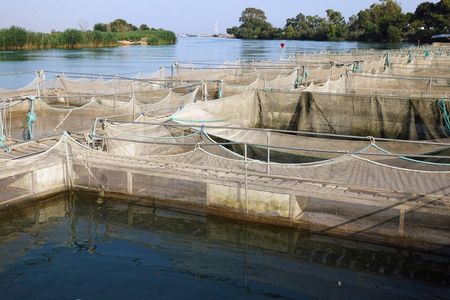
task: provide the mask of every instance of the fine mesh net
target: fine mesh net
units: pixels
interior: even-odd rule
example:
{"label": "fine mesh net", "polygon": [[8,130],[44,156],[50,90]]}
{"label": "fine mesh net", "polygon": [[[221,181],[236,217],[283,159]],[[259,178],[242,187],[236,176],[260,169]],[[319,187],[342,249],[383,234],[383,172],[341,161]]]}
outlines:
{"label": "fine mesh net", "polygon": [[[447,73],[450,69],[449,52],[428,48],[411,48],[395,51],[355,50],[345,53],[322,52],[305,55],[294,55],[278,61],[269,59],[218,63],[178,63],[151,73],[140,73],[134,77],[82,76],[60,74],[49,80],[42,71],[26,88],[15,90],[1,90],[0,201],[43,194],[45,189],[62,190],[76,188],[138,196],[162,197],[202,205],[208,203],[241,211],[245,208],[261,212],[271,202],[279,203],[278,208],[268,213],[292,220],[323,222],[327,213],[337,213],[331,206],[343,204],[377,206],[384,210],[420,210],[448,221],[447,199],[450,194],[450,155],[449,83]],[[58,138],[48,138],[21,144],[9,144],[2,136],[19,140],[59,134]],[[334,215],[335,220],[358,213],[351,207]],[[304,204],[325,196],[323,207]],[[282,198],[279,202],[270,200],[274,193]],[[405,221],[408,230],[414,227],[414,222]],[[211,195],[225,196],[217,203]],[[398,207],[401,197],[407,200]]]}

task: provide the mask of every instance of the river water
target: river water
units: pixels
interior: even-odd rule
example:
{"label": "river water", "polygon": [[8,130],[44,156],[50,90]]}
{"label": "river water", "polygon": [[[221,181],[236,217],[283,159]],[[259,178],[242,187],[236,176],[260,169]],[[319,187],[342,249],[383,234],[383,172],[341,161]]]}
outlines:
{"label": "river water", "polygon": [[0,51],[0,76],[0,88],[20,88],[32,81],[35,75],[33,71],[40,70],[60,72],[83,73],[111,75],[118,74],[127,74],[134,75],[138,72],[155,72],[161,67],[170,68],[172,61],[192,62],[206,61],[218,64],[225,61],[235,61],[239,59],[262,59],[269,58],[273,60],[279,60],[281,55],[281,43],[286,43],[283,52],[283,57],[293,53],[301,52],[338,51],[348,51],[352,49],[395,49],[411,45],[395,43],[388,44],[349,42],[284,41],[262,40],[246,40],[200,37],[179,37],[177,43],[172,45],[124,46],[119,47],[68,49],[52,49],[21,51]]}
{"label": "river water", "polygon": [[450,261],[440,248],[430,252],[386,245],[379,245],[318,235],[308,231],[229,220],[199,212],[187,213],[178,209],[168,209],[150,201],[146,203],[127,203],[80,194],[61,196],[11,213],[0,215],[0,290],[4,299],[260,299],[450,299]]}

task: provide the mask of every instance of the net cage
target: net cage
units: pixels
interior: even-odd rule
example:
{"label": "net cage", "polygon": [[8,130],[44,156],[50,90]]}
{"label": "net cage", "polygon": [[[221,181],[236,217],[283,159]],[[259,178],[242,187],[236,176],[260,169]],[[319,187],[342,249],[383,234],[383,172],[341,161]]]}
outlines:
{"label": "net cage", "polygon": [[[64,73],[47,82],[40,71],[31,86],[19,91],[2,91],[1,111],[0,200],[23,199],[46,193],[76,188],[128,195],[178,200],[193,204],[232,208],[237,211],[264,211],[267,215],[282,216],[290,221],[313,222],[332,228],[337,224],[372,227],[373,221],[382,227],[373,231],[379,234],[394,227],[410,238],[434,238],[445,243],[449,239],[442,233],[448,231],[448,220],[450,123],[449,118],[448,78],[441,76],[448,68],[448,53],[432,52],[426,57],[426,49],[410,49],[396,52],[358,51],[343,54],[327,53],[294,56],[278,61],[249,61],[226,65],[208,66],[199,71],[198,64],[180,67],[180,74],[161,69],[158,74],[139,75],[134,78],[97,76],[75,79]],[[33,133],[33,141],[8,144],[5,137],[13,137],[19,140],[30,138]],[[271,200],[275,190],[284,195],[280,201]],[[213,194],[227,194],[217,202],[209,198]],[[417,224],[424,228],[420,236],[413,231]],[[348,222],[361,214],[367,217]],[[307,194],[308,189],[319,194]],[[437,71],[427,76],[426,71]]]}

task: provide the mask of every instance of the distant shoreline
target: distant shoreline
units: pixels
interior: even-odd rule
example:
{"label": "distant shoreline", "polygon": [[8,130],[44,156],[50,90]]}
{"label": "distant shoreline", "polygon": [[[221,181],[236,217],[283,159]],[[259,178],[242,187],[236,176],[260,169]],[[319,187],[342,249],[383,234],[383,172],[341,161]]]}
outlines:
{"label": "distant shoreline", "polygon": [[177,38],[174,32],[161,29],[157,29],[120,32],[82,31],[75,29],[68,29],[63,32],[56,32],[48,34],[44,33],[39,33],[28,31],[19,27],[13,26],[9,28],[0,30],[0,50],[33,50],[42,49],[65,48],[80,48],[113,47],[120,46],[122,41],[138,41],[142,44],[156,45],[173,44],[177,42]]}
{"label": "distant shoreline", "polygon": [[219,35],[213,34],[199,34],[195,35],[183,34],[184,35],[178,34],[177,37],[209,37],[224,38],[228,38],[235,39],[236,37],[232,34],[217,34]]}

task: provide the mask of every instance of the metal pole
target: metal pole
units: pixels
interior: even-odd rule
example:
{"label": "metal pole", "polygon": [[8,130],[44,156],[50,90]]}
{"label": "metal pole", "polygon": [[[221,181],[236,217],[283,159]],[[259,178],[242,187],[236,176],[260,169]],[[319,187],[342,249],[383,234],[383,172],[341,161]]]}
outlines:
{"label": "metal pole", "polygon": [[245,195],[246,211],[247,216],[248,214],[248,181],[247,164],[247,144],[244,144],[244,155],[245,173]]}
{"label": "metal pole", "polygon": [[40,75],[40,71],[36,71],[37,83],[37,96],[40,97],[40,84],[41,80]]}
{"label": "metal pole", "polygon": [[267,130],[267,174],[270,174],[270,135],[271,131],[269,130]]}
{"label": "metal pole", "polygon": [[430,82],[429,93],[429,97],[431,97],[432,87],[432,77],[430,77]]}

